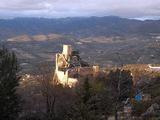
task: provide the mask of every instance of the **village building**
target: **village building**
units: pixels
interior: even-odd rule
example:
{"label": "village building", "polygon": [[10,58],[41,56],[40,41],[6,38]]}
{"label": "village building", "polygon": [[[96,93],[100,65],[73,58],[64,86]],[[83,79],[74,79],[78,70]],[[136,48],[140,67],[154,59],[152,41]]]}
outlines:
{"label": "village building", "polygon": [[160,66],[153,66],[150,64],[148,65],[151,71],[156,72],[160,72]]}

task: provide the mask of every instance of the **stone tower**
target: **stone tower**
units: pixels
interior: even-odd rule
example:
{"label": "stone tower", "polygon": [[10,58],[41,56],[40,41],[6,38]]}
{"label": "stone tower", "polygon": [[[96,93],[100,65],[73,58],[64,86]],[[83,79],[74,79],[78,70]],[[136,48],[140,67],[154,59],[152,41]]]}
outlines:
{"label": "stone tower", "polygon": [[56,59],[55,63],[56,61],[56,66],[55,75],[57,78],[59,83],[63,84],[64,85],[69,85],[70,87],[75,85],[77,81],[77,79],[75,78],[69,78],[69,70],[71,69],[69,69],[72,52],[72,48],[71,45],[63,45],[63,52],[61,53],[57,53],[56,55]]}

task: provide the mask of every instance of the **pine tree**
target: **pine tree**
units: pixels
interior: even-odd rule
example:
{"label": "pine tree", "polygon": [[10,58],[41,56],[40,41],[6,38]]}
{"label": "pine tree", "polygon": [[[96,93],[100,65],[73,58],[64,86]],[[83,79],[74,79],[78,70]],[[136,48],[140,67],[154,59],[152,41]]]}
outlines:
{"label": "pine tree", "polygon": [[91,86],[89,82],[89,79],[87,78],[85,78],[83,84],[79,86],[78,87],[76,93],[77,94],[76,101],[72,106],[69,116],[71,116],[67,119],[78,120],[92,120],[91,117],[92,117],[90,113],[90,106],[89,102],[92,96]]}
{"label": "pine tree", "polygon": [[16,57],[14,53],[10,53],[7,49],[3,48],[1,49],[0,50],[0,119],[5,120],[13,120],[17,119],[20,108],[19,102],[20,102],[19,98],[16,92],[16,88],[17,88],[19,84],[19,80],[20,78],[17,74],[18,70],[18,66]]}
{"label": "pine tree", "polygon": [[107,85],[110,89],[111,95],[112,93],[112,98],[113,104],[115,111],[115,119],[117,120],[117,115],[118,109],[119,111],[122,106],[122,101],[125,101],[126,99],[131,97],[133,83],[132,78],[130,71],[126,70],[124,70],[118,69],[114,71],[110,71],[110,72],[108,76],[108,80]]}

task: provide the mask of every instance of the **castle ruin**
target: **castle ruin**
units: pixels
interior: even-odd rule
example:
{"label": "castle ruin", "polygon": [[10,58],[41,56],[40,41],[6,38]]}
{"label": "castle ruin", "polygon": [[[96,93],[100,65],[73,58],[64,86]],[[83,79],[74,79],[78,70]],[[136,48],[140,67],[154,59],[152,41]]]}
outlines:
{"label": "castle ruin", "polygon": [[71,87],[75,86],[78,82],[79,78],[83,76],[90,76],[96,77],[98,75],[99,71],[99,66],[90,66],[80,58],[79,53],[80,52],[76,51],[73,50],[71,45],[63,45],[63,49],[62,53],[57,53],[56,55],[56,59],[55,61],[56,65],[54,78],[54,80],[56,76],[56,79],[59,84],[65,85],[63,86],[68,85],[70,87]]}

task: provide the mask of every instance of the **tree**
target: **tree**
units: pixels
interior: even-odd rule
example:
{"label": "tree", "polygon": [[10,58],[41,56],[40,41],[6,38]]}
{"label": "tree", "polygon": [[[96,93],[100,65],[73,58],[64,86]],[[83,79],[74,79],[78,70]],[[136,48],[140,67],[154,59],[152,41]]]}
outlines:
{"label": "tree", "polygon": [[43,98],[44,96],[46,107],[46,116],[47,120],[54,120],[56,118],[55,113],[55,109],[56,95],[55,90],[56,92],[56,85],[53,84],[52,75],[50,74],[51,72],[51,68],[48,66],[50,65],[44,64],[39,67],[39,72],[40,72],[37,78],[39,83],[40,83],[40,88]]}
{"label": "tree", "polygon": [[109,88],[112,95],[112,99],[115,112],[115,119],[117,120],[118,118],[117,113],[119,109],[120,111],[120,109],[122,105],[122,101],[125,101],[126,99],[131,97],[132,89],[133,82],[132,81],[132,77],[130,71],[126,70],[117,69],[114,71],[110,71],[109,76],[108,74],[108,79],[107,84],[108,88]]}
{"label": "tree", "polygon": [[18,85],[19,87],[19,82],[20,78],[18,74],[18,66],[17,59],[14,53],[10,53],[7,49],[3,48],[1,49],[0,50],[0,118],[4,120],[13,120],[17,119],[18,115],[18,114],[20,111],[20,100],[18,94],[16,92]]}
{"label": "tree", "polygon": [[67,119],[78,120],[95,120],[93,119],[92,119],[91,108],[90,110],[91,105],[90,104],[90,100],[92,96],[91,85],[90,85],[88,77],[86,78],[85,78],[83,83],[78,86],[77,87],[76,96],[76,100],[74,104],[73,103],[69,116],[68,114],[69,118]]}
{"label": "tree", "polygon": [[88,102],[91,97],[91,87],[89,81],[89,80],[90,79],[86,78],[83,85],[82,86],[80,95],[81,97],[81,99],[84,104]]}
{"label": "tree", "polygon": [[112,110],[112,104],[110,92],[107,88],[103,85],[105,81],[105,78],[102,78],[104,79],[100,81],[97,77],[97,80],[94,81],[90,79],[88,77],[84,79],[81,79],[78,85],[75,89],[76,89],[76,97],[75,104],[74,102],[71,106],[71,109],[68,109],[68,115],[65,120],[102,120],[106,120],[109,115],[111,114]]}

